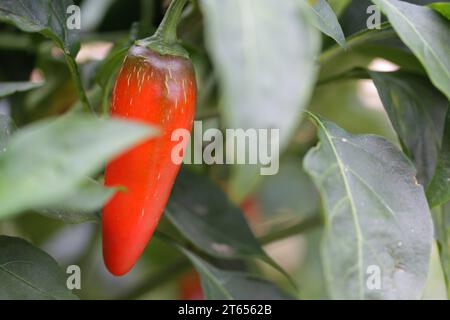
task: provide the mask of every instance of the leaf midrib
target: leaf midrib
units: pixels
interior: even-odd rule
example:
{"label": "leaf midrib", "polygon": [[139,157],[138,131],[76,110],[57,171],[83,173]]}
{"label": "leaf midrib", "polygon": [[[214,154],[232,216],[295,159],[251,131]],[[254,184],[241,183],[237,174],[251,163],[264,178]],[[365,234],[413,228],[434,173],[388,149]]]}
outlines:
{"label": "leaf midrib", "polygon": [[[34,285],[19,275],[11,271],[4,267],[5,264],[1,264],[3,265],[0,265],[0,271],[2,271],[19,281],[23,283],[32,289],[36,291],[45,296],[50,297],[54,299],[56,299],[58,298],[50,294],[44,290]],[[15,262],[13,261],[11,262],[7,262],[10,263]],[[31,263],[32,265],[32,262],[28,262]]]}
{"label": "leaf midrib", "polygon": [[363,293],[362,256],[362,243],[363,241],[361,228],[359,223],[359,219],[357,214],[356,209],[355,203],[352,195],[343,164],[336,149],[331,136],[328,133],[327,128],[323,125],[322,121],[313,115],[316,120],[318,124],[322,129],[331,147],[336,159],[341,175],[343,179],[345,188],[350,202],[351,211],[354,222],[357,239],[358,256],[357,255],[359,292],[359,297],[362,299],[364,295]]}
{"label": "leaf midrib", "polygon": [[[438,63],[439,64],[449,80],[450,80],[450,72],[446,67],[440,60],[439,57],[428,42],[422,37],[420,33],[414,25],[409,20],[406,16],[402,14],[402,12],[388,1],[384,0],[379,0],[382,1],[387,5],[401,17],[411,28],[416,34],[418,37],[426,46],[430,51]],[[422,60],[425,57],[421,57]]]}

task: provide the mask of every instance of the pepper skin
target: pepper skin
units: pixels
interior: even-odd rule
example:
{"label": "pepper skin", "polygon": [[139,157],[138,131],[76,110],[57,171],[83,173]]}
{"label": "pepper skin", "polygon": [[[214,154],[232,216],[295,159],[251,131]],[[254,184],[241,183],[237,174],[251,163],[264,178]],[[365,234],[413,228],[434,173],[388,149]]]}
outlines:
{"label": "pepper skin", "polygon": [[165,207],[180,166],[175,164],[171,159],[172,148],[181,142],[171,140],[172,131],[179,128],[191,130],[194,117],[196,101],[196,85],[194,69],[190,60],[178,56],[162,55],[145,47],[135,45],[129,50],[115,84],[112,97],[111,116],[143,122],[160,127],[160,135],[135,146],[107,164],[105,175],[105,186],[124,186],[126,190],[117,192],[104,207],[102,212],[103,254],[105,263],[109,271],[115,275],[123,275],[131,269],[143,251],[154,231]]}

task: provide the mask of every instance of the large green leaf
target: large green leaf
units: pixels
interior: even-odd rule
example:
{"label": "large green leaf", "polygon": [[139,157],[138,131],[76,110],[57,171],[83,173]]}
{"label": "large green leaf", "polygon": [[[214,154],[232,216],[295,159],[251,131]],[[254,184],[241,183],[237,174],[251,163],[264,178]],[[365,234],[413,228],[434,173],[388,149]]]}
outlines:
{"label": "large green leaf", "polygon": [[345,35],[344,34],[337,18],[333,10],[326,0],[309,0],[312,10],[317,18],[314,22],[318,29],[327,35],[333,38],[340,46],[345,47],[346,45]]}
{"label": "large green leaf", "polygon": [[444,134],[442,141],[442,146],[439,155],[435,172],[433,177],[426,191],[430,207],[432,208],[450,201],[450,109],[446,116]]}
{"label": "large green leaf", "polygon": [[232,258],[250,256],[266,256],[252,232],[241,210],[229,201],[226,194],[206,177],[191,173],[186,170],[181,170],[174,185],[173,190],[166,209],[166,215],[177,228],[182,233],[202,250],[215,256]]}
{"label": "large green leaf", "polygon": [[450,20],[450,3],[444,2],[437,2],[429,5],[431,8],[435,10],[441,14],[449,20]]}
{"label": "large green leaf", "polygon": [[206,261],[193,253],[185,249],[180,249],[192,262],[200,275],[204,295],[206,299],[217,300],[266,300],[290,299],[292,298],[280,290],[276,285],[249,273],[245,272],[225,269]]}
{"label": "large green leaf", "polygon": [[0,19],[13,24],[20,29],[26,32],[38,32],[54,40],[65,53],[75,56],[79,48],[78,37],[78,29],[68,30],[66,22],[68,17],[67,10],[69,6],[73,4],[72,0],[60,0],[56,1],[50,0],[2,0],[0,3]]}
{"label": "large green leaf", "polygon": [[46,300],[51,299],[78,299],[67,289],[66,282],[66,276],[53,258],[43,251],[35,247],[28,242],[19,238],[4,236],[0,236],[0,299],[42,299]]}
{"label": "large green leaf", "polygon": [[182,234],[199,248],[210,255],[222,258],[243,258],[256,257],[265,261],[284,273],[279,266],[268,257],[253,234],[241,210],[229,200],[226,194],[205,177],[191,173],[185,170],[181,170],[174,187],[166,209],[166,215]]}
{"label": "large green leaf", "polygon": [[16,92],[21,92],[30,90],[39,87],[43,85],[43,82],[0,82],[0,98],[5,96],[10,95]]}
{"label": "large green leaf", "polygon": [[309,10],[303,10],[305,5],[301,1],[293,0],[284,1],[282,6],[271,0],[252,0],[244,1],[238,0],[218,1],[200,0],[205,17],[205,28],[208,48],[220,78],[224,96],[224,104],[222,109],[228,128],[280,128],[280,144],[285,145],[299,122],[302,110],[311,95],[317,68],[314,62],[320,47],[320,39],[317,30],[310,25]]}
{"label": "large green leaf", "polygon": [[[227,128],[257,129],[264,128],[278,128],[280,149],[286,147],[301,118],[301,112],[309,100],[316,79],[317,67],[315,60],[320,48],[320,33],[311,23],[314,17],[304,1],[294,0],[285,0],[282,5],[272,0],[238,0],[220,1],[202,0],[200,2],[205,19],[205,34],[208,49],[218,74],[223,96],[223,102],[220,109]],[[230,187],[231,192],[236,195],[235,200],[239,201],[255,187],[259,172],[257,165],[235,167]]]}
{"label": "large green leaf", "polygon": [[443,95],[431,84],[427,78],[407,72],[387,72],[368,72],[372,78],[393,126],[406,152],[414,162],[418,172],[417,175],[418,182],[426,186],[433,176],[442,140],[445,117],[449,104],[447,98]]}
{"label": "large green leaf", "polygon": [[116,155],[127,147],[155,134],[156,130],[145,125],[121,120],[99,120],[90,116],[72,115],[55,120],[48,120],[42,121],[20,130],[12,136],[6,151],[0,155],[0,218],[28,209],[49,205],[61,200],[75,192],[83,178],[101,168],[105,161]]}
{"label": "large green leaf", "polygon": [[403,41],[415,54],[425,68],[433,84],[445,94],[450,100],[450,28],[447,20],[430,8],[411,4],[406,2],[395,0],[371,0],[377,4],[386,15],[399,36]]}
{"label": "large green leaf", "polygon": [[[322,254],[325,274],[330,293],[332,298],[359,299],[420,299],[425,284],[430,256],[433,231],[431,217],[422,187],[415,182],[415,169],[405,156],[392,144],[383,138],[373,135],[352,135],[330,122],[312,115],[318,127],[320,144],[308,153],[304,161],[305,168],[311,175],[321,193],[325,214],[325,231],[322,246]],[[370,273],[380,270],[380,288],[367,286]]]}

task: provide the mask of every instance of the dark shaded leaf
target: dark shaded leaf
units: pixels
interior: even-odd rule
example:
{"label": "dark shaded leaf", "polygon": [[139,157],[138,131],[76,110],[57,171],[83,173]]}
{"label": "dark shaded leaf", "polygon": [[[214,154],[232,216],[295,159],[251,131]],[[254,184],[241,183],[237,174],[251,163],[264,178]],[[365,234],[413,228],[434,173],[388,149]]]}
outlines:
{"label": "dark shaded leaf", "polygon": [[37,299],[41,300],[56,299],[77,299],[77,297],[68,290],[66,284],[66,275],[60,268],[54,259],[43,251],[35,247],[28,242],[19,238],[4,236],[0,236],[0,299]]}
{"label": "dark shaded leaf", "polygon": [[371,0],[380,7],[402,40],[413,52],[425,68],[433,84],[445,94],[450,100],[450,29],[447,21],[438,13],[427,7],[415,5],[406,2],[395,0]]}
{"label": "dark shaded leaf", "polygon": [[450,200],[450,109],[446,116],[444,134],[442,141],[442,146],[439,155],[435,172],[433,177],[426,191],[429,204],[431,208],[445,203]]}
{"label": "dark shaded leaf", "polygon": [[402,72],[376,72],[370,71],[369,74],[372,78],[393,126],[404,148],[406,153],[414,162],[418,172],[417,175],[418,182],[426,186],[433,176],[443,135],[445,117],[449,104],[447,98],[443,95],[431,84],[427,78],[410,73]]}
{"label": "dark shaded leaf", "polygon": [[247,258],[252,257],[259,258],[271,265],[287,276],[285,272],[266,254],[252,232],[241,210],[230,201],[225,193],[206,178],[196,174],[190,173],[186,170],[181,170],[174,187],[166,209],[166,215],[181,233],[203,251],[216,257],[229,259],[236,258]]}
{"label": "dark shaded leaf", "polygon": [[68,55],[76,56],[79,48],[78,35],[78,30],[68,30],[66,22],[68,17],[67,10],[69,6],[73,5],[72,0],[60,0],[56,1],[50,0],[2,0],[0,3],[0,19],[13,24],[24,32],[38,32],[50,38],[57,43],[60,48]]}
{"label": "dark shaded leaf", "polygon": [[239,300],[243,299],[250,300],[267,300],[292,299],[288,295],[280,290],[276,285],[249,273],[245,272],[224,269],[210,263],[184,248],[179,248],[192,262],[200,275],[204,295],[206,299],[217,300],[221,299],[228,300]]}
{"label": "dark shaded leaf", "polygon": [[266,256],[252,232],[241,210],[229,201],[227,195],[205,177],[181,169],[176,181],[166,209],[166,215],[179,230],[183,234],[200,248],[213,256],[232,258],[250,256]]}

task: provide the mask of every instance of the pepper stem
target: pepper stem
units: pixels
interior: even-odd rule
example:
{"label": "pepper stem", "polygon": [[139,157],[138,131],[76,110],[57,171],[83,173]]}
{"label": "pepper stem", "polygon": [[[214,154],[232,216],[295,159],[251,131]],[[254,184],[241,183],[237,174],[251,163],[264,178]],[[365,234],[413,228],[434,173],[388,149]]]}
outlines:
{"label": "pepper stem", "polygon": [[163,18],[163,19],[155,33],[155,35],[161,37],[164,42],[169,44],[177,42],[177,28],[182,12],[183,8],[188,0],[172,0]]}
{"label": "pepper stem", "polygon": [[188,58],[188,52],[177,43],[177,28],[182,12],[187,0],[172,0],[166,12],[162,21],[154,34],[150,37],[136,41],[136,45],[143,46],[153,50],[163,55],[169,54]]}

